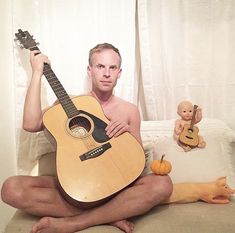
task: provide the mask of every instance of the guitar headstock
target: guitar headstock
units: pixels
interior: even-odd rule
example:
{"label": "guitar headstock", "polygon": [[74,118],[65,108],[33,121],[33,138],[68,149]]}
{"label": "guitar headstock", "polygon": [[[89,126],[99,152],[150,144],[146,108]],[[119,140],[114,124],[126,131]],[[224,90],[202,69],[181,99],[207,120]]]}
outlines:
{"label": "guitar headstock", "polygon": [[20,29],[19,28],[18,33],[15,33],[16,39],[19,43],[21,48],[29,49],[37,46],[40,43],[36,43],[35,40],[31,34],[27,31],[23,31]]}

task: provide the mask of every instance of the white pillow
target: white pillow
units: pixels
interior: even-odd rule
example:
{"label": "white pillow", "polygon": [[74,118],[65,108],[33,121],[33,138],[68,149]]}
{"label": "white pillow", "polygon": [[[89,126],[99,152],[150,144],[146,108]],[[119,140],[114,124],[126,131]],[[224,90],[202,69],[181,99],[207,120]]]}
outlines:
{"label": "white pillow", "polygon": [[177,145],[172,136],[173,134],[175,120],[142,122],[142,137],[144,144],[151,141],[153,145],[152,149],[154,153],[153,159],[160,159],[163,153],[167,156],[164,158],[172,163],[172,170],[170,174],[173,183],[188,182],[207,182],[215,180],[219,177],[223,176],[227,176],[229,185],[235,188],[235,164],[234,160],[235,152],[235,132],[230,129],[224,122],[216,119],[204,119],[198,125],[200,132],[199,132],[204,138],[207,143],[206,149],[195,148],[188,152],[184,152],[182,148]]}

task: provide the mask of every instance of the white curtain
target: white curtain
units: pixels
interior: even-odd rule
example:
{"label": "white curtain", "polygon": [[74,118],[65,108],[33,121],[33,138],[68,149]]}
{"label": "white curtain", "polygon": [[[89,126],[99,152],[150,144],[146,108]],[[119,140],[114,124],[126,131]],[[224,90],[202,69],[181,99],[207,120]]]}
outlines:
{"label": "white curtain", "polygon": [[[123,70],[122,76],[119,80],[116,90],[116,94],[129,101],[133,101],[134,96],[133,85],[134,80],[135,44],[135,0],[69,0],[21,0],[23,1],[13,0],[13,7],[12,11],[13,17],[13,24],[14,34],[19,29],[27,31],[34,36],[36,42],[40,42],[39,48],[44,53],[48,55],[51,61],[52,68],[66,90],[69,94],[76,95],[87,93],[89,86],[89,81],[86,74],[86,69],[88,62],[88,51],[97,44],[105,42],[111,43],[119,49],[123,58],[123,62],[122,66]],[[38,149],[37,145],[41,142],[41,134],[35,133],[28,133],[21,129],[24,100],[26,91],[31,74],[29,62],[29,51],[22,50],[22,52],[16,44],[14,51],[15,59],[15,75],[16,107],[17,143],[19,173],[24,173],[31,170],[32,166],[36,163],[35,159],[38,154]],[[42,98],[42,102],[43,108],[53,103],[57,99],[45,79],[43,79]]]}
{"label": "white curtain", "polygon": [[[177,118],[176,107],[179,101],[188,99],[202,107],[204,117],[213,117],[222,119],[235,129],[235,110],[234,106],[235,98],[235,60],[232,56],[235,52],[235,0],[116,0],[20,0],[12,0],[12,19],[13,35],[19,28],[29,31],[40,44],[41,51],[49,56],[52,64],[52,68],[68,93],[77,95],[87,92],[89,85],[86,70],[89,49],[99,43],[108,42],[119,48],[123,58],[123,74],[117,85],[116,94],[125,99],[139,105],[144,120],[156,120]],[[17,153],[19,173],[25,173],[30,170],[35,163],[38,147],[39,135],[25,132],[21,129],[23,104],[27,87],[30,78],[29,51],[21,50],[14,44],[14,68],[16,111],[16,129]],[[45,79],[43,79],[42,98],[43,108],[55,102],[55,97]]]}
{"label": "white curtain", "polygon": [[144,119],[152,120],[157,119],[169,119],[177,117],[176,112],[177,105],[181,100],[188,99],[194,103],[202,107],[204,117],[213,117],[222,119],[235,129],[235,61],[234,57],[235,51],[235,0],[138,0],[138,21],[141,73],[139,74],[143,87],[140,93],[140,101],[143,111]]}

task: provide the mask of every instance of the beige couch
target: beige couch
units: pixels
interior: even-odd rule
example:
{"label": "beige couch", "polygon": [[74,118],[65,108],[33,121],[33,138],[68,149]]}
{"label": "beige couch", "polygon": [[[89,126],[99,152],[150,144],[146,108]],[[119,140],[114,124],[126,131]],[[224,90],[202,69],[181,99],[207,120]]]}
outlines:
{"label": "beige couch", "polygon": [[[196,203],[184,204],[174,204],[155,207],[147,214],[143,216],[134,218],[135,228],[134,233],[235,233],[235,203],[233,202],[223,205],[218,204],[216,205],[199,202]],[[29,233],[32,225],[40,219],[29,215],[25,214],[18,210],[8,225],[4,233]],[[105,225],[101,226],[96,226],[79,232],[90,233],[117,233],[121,231],[114,227]]]}
{"label": "beige couch", "polygon": [[[226,126],[223,122],[212,119],[205,119],[199,126],[201,131],[208,143],[206,150],[200,150],[196,149],[193,151],[185,154],[181,149],[177,147],[171,139],[174,121],[148,122],[143,122],[141,130],[143,140],[145,144],[147,160],[146,172],[149,172],[148,166],[151,159],[157,159],[159,153],[165,152],[172,163],[173,167],[171,175],[174,183],[187,181],[192,182],[215,179],[219,176],[225,175],[229,178],[230,186],[234,186],[234,172],[235,164],[233,156],[235,157],[235,133]],[[233,198],[229,204],[210,204],[199,201],[199,202],[184,204],[173,204],[157,206],[146,214],[132,219],[135,224],[135,228],[134,233],[221,233],[235,233],[235,201]],[[33,224],[40,219],[24,213],[20,211],[17,211],[7,226],[4,233],[29,233]],[[48,163],[53,164],[53,155],[49,153],[41,157],[39,165],[39,174],[50,174],[54,170],[47,167]],[[79,232],[94,233],[116,233],[121,231],[113,226],[103,225],[90,228]],[[195,169],[196,163],[200,160],[200,156],[202,156],[201,164],[200,168]],[[219,160],[222,156],[226,157],[223,164]],[[210,137],[211,133],[217,137]],[[187,164],[189,159],[191,167]],[[213,153],[213,157],[208,156]],[[216,158],[215,154],[220,154]]]}

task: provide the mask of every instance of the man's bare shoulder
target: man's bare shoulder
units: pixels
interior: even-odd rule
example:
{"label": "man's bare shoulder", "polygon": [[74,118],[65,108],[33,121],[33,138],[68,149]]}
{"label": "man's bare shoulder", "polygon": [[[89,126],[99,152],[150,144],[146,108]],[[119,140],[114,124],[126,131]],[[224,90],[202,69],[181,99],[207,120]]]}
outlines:
{"label": "man's bare shoulder", "polygon": [[116,100],[116,104],[115,104],[116,106],[119,111],[122,111],[126,113],[130,116],[135,116],[139,115],[139,111],[137,106],[134,104],[118,97],[115,98],[117,98]]}
{"label": "man's bare shoulder", "polygon": [[119,97],[115,96],[115,101],[120,105],[130,108],[134,109],[138,109],[136,105]]}

